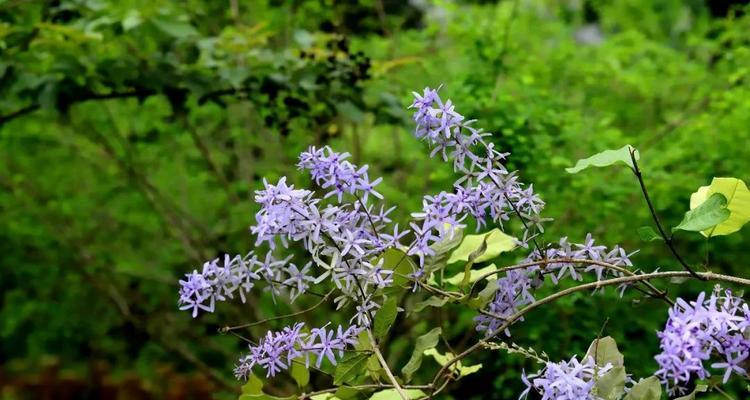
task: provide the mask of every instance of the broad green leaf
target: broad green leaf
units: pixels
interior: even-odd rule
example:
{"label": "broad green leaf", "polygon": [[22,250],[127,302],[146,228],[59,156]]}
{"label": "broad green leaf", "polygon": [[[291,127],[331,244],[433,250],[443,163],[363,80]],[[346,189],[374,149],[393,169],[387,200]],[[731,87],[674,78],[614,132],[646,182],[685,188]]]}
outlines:
{"label": "broad green leaf", "polygon": [[334,385],[339,385],[350,382],[353,379],[361,372],[363,372],[366,361],[369,356],[367,353],[358,352],[356,353],[350,353],[344,356],[337,364],[334,374]]}
{"label": "broad green leaf", "polygon": [[402,251],[394,248],[388,248],[375,260],[375,264],[382,259],[384,260],[382,268],[394,271],[393,282],[393,286],[401,287],[410,280],[406,277],[418,269],[416,265],[411,258]]}
{"label": "broad green leaf", "polygon": [[717,193],[723,194],[727,201],[727,208],[730,212],[729,218],[715,226],[700,232],[707,237],[731,234],[741,229],[743,225],[750,221],[750,191],[742,180],[734,178],[713,178],[711,185],[700,187],[696,192],[691,195],[690,202],[691,211],[709,199],[712,194]]}
{"label": "broad green leaf", "polygon": [[[499,270],[494,263],[484,268],[477,270],[471,269],[466,284],[475,282],[481,277],[491,272]],[[452,277],[445,279],[444,282],[455,285],[464,285],[465,275],[462,271],[461,273],[457,274]]]}
{"label": "broad green leaf", "polygon": [[706,392],[707,388],[708,388],[707,385],[697,385],[693,391],[689,394],[688,395],[673,399],[676,400],[696,400],[696,393],[699,393]]}
{"label": "broad green leaf", "polygon": [[374,325],[373,332],[376,339],[381,339],[385,337],[397,316],[398,309],[397,299],[394,297],[390,297],[377,312],[374,318]]}
{"label": "broad green leaf", "polygon": [[432,307],[439,308],[445,305],[449,300],[449,299],[445,297],[432,296],[421,302],[416,303],[411,311],[414,313],[422,311],[425,307]]}
{"label": "broad green leaf", "polygon": [[242,386],[242,394],[262,394],[263,381],[252,373],[250,373],[246,384]]}
{"label": "broad green leaf", "polygon": [[409,381],[414,373],[420,368],[422,361],[424,351],[433,348],[437,345],[441,332],[441,328],[434,328],[429,332],[417,338],[410,360],[407,363],[401,370],[405,377],[406,381]]}
{"label": "broad green leaf", "polygon": [[624,400],[660,400],[662,388],[657,377],[653,376],[641,380],[633,386],[629,393],[625,396]]}
{"label": "broad green leaf", "polygon": [[[388,389],[374,393],[370,398],[370,400],[401,400],[401,397],[396,389]],[[404,394],[406,395],[408,399],[417,399],[421,397],[425,396],[425,394],[422,390],[416,389],[403,389]]]}
{"label": "broad green leaf", "polygon": [[290,373],[293,378],[297,384],[300,388],[305,387],[309,382],[310,376],[309,371],[302,363],[293,362],[291,366]]}
{"label": "broad green leaf", "polygon": [[497,290],[497,278],[488,278],[486,287],[480,291],[477,297],[468,299],[463,302],[473,309],[481,309],[485,307],[494,297]]}
{"label": "broad green leaf", "polygon": [[360,393],[360,389],[355,388],[346,386],[340,386],[335,393],[335,399],[347,400],[350,399],[357,398],[359,393]]}
{"label": "broad green leaf", "polygon": [[514,238],[496,228],[488,232],[477,235],[466,235],[459,247],[455,249],[448,260],[448,264],[460,261],[469,261],[469,256],[481,247],[486,237],[486,251],[472,261],[476,263],[486,261],[494,258],[503,252],[512,250],[517,246]]}
{"label": "broad green leaf", "polygon": [[[612,165],[616,163],[623,163],[627,165],[632,169],[634,168],[630,153],[632,146],[626,145],[621,148],[616,150],[606,150],[591,156],[587,158],[578,160],[575,166],[570,168],[566,168],[566,172],[573,174],[577,173],[589,167],[604,167]],[[637,161],[639,158],[639,154],[637,150],[635,150],[634,156]]]}
{"label": "broad green leaf", "polygon": [[642,226],[637,229],[638,234],[641,240],[648,242],[658,240],[663,240],[663,238],[652,228],[648,226]]}
{"label": "broad green leaf", "polygon": [[[478,371],[482,368],[482,364],[479,364],[471,366],[464,366],[460,360],[450,366],[449,370],[453,372],[457,372],[462,377]],[[431,348],[424,351],[424,355],[430,356],[434,357],[437,362],[443,367],[455,357],[452,353],[448,352],[444,355],[440,353],[434,348]]]}
{"label": "broad green leaf", "polygon": [[618,400],[624,393],[626,375],[625,368],[621,366],[613,368],[603,376],[598,378],[595,385],[596,394],[603,399],[608,400]]}
{"label": "broad green leaf", "polygon": [[598,366],[603,367],[608,363],[615,367],[619,366],[623,366],[624,358],[622,354],[619,351],[615,341],[612,337],[607,336],[600,339],[597,339],[592,342],[586,354],[586,357],[592,357]]}
{"label": "broad green leaf", "polygon": [[673,231],[678,230],[697,232],[709,229],[728,219],[730,215],[730,210],[726,208],[727,204],[727,200],[725,196],[720,193],[713,193],[708,199],[693,209],[686,213],[681,223],[672,229]]}
{"label": "broad green leaf", "polygon": [[448,253],[453,250],[460,245],[463,239],[463,229],[454,229],[453,235],[447,234],[439,241],[432,244],[428,247],[435,253],[435,257]]}

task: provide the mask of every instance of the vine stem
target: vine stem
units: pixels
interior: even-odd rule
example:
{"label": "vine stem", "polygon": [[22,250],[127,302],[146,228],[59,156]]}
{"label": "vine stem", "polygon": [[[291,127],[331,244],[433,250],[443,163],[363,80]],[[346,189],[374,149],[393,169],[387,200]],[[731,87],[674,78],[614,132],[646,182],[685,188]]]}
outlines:
{"label": "vine stem", "polygon": [[686,271],[688,271],[692,277],[705,280],[706,279],[700,277],[682,258],[674,247],[671,234],[668,236],[664,230],[649,195],[639,167],[635,155],[636,150],[631,146],[629,149],[630,156],[633,166],[632,170],[638,180],[640,187],[653,219],[662,238],[674,256]]}
{"label": "vine stem", "polygon": [[385,371],[388,378],[394,388],[398,393],[402,400],[408,400],[407,396],[393,374],[379,349],[378,345],[369,328],[367,330],[368,337],[372,346],[373,351],[382,367]]}
{"label": "vine stem", "polygon": [[[478,277],[476,281],[472,286],[469,295],[473,293],[477,283],[493,275],[513,270],[526,268],[534,266],[542,266],[554,263],[575,263],[580,264],[595,265],[621,272],[627,275],[632,276],[636,275],[634,272],[620,266],[596,260],[569,258],[559,258],[555,259],[546,259],[530,262],[513,265],[501,268],[497,270],[486,273]],[[652,291],[651,295],[657,297],[661,298],[671,305],[675,302],[669,298],[666,293],[660,290],[648,281],[643,281],[643,283],[648,289]]]}
{"label": "vine stem", "polygon": [[[686,271],[669,271],[665,272],[659,272],[615,278],[580,285],[563,290],[536,301],[530,304],[523,309],[507,318],[503,324],[495,330],[490,333],[486,338],[479,341],[456,356],[442,366],[433,379],[431,386],[437,388],[437,382],[442,376],[451,366],[489,343],[489,339],[493,338],[506,329],[512,324],[529,312],[541,306],[576,292],[609,286],[630,283],[652,280],[653,279],[664,279],[680,277],[691,277],[695,274],[698,279],[709,281],[710,280],[728,282],[748,286],[750,286],[750,279],[741,278],[732,276],[706,272],[699,273]],[[431,392],[426,398],[431,399],[434,395],[439,393],[439,390]]]}

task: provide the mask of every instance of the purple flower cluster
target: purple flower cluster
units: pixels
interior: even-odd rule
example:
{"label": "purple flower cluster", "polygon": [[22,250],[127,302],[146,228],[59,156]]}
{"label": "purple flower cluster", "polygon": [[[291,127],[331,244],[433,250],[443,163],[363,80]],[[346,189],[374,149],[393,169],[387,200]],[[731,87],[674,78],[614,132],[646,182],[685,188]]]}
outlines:
{"label": "purple flower cluster", "polygon": [[[521,263],[530,263],[545,260],[552,260],[553,262],[508,271],[505,275],[490,283],[496,286],[495,298],[487,305],[487,311],[493,315],[480,315],[475,318],[478,331],[483,331],[490,335],[502,326],[506,319],[516,313],[523,307],[534,301],[533,291],[542,285],[546,276],[550,276],[550,280],[555,286],[561,280],[568,276],[577,281],[583,280],[583,273],[592,272],[597,280],[607,277],[618,277],[623,275],[621,272],[598,265],[556,261],[568,259],[589,260],[598,261],[623,267],[630,267],[632,263],[629,258],[633,253],[628,254],[624,249],[616,245],[611,250],[607,250],[606,246],[595,245],[591,234],[587,234],[585,241],[581,244],[569,243],[567,237],[563,237],[556,246],[549,246],[543,251],[543,255],[536,249]],[[506,329],[504,333],[510,337],[510,331]],[[621,290],[625,289],[624,285]]]}
{"label": "purple flower cluster", "polygon": [[747,378],[747,372],[743,366],[750,355],[750,340],[745,335],[750,323],[750,308],[740,297],[734,296],[730,290],[723,291],[717,286],[713,293],[707,298],[705,292],[700,293],[695,301],[687,302],[680,298],[669,311],[669,318],[663,331],[657,333],[662,351],[655,358],[660,367],[656,374],[667,387],[671,387],[670,392],[674,394],[683,394],[687,389],[686,384],[693,378],[704,379],[711,375],[704,364],[712,358],[720,360],[711,364],[712,368],[723,370],[723,380],[725,384],[733,373]]}
{"label": "purple flower cluster", "polygon": [[602,377],[612,369],[612,365],[608,364],[602,367],[597,367],[593,358],[589,356],[581,363],[575,356],[569,361],[562,361],[557,363],[549,362],[538,372],[530,375],[522,374],[522,379],[527,387],[521,394],[519,399],[526,399],[532,391],[540,395],[542,400],[599,400],[591,392],[598,378]]}
{"label": "purple flower cluster", "polygon": [[[256,281],[262,278],[269,279],[279,279],[285,271],[297,270],[296,266],[288,263],[289,259],[279,260],[274,259],[271,253],[267,254],[264,260],[259,260],[251,251],[245,256],[237,255],[233,257],[225,255],[223,261],[219,258],[204,263],[201,273],[196,270],[185,275],[185,279],[179,281],[180,286],[178,303],[180,310],[192,310],[192,316],[196,317],[199,309],[213,313],[216,302],[234,298],[234,293],[238,291],[243,304],[246,300],[245,296],[254,286]],[[307,288],[304,284],[297,288]]]}
{"label": "purple flower cluster", "polygon": [[308,282],[320,283],[328,279],[344,294],[336,299],[339,307],[351,300],[359,303],[366,315],[359,313],[352,318],[367,326],[370,313],[379,307],[370,296],[374,290],[388,286],[392,283],[393,271],[382,267],[382,262],[373,265],[372,260],[387,248],[400,246],[398,241],[408,233],[391,226],[389,215],[394,209],[381,206],[378,210],[366,203],[368,193],[376,197],[381,197],[373,188],[380,179],[370,182],[367,176],[366,167],[359,168],[347,161],[348,155],[337,153],[326,147],[319,150],[313,148],[301,154],[299,166],[310,170],[313,178],[321,187],[330,188],[327,197],[335,195],[340,202],[345,194],[353,194],[357,201],[349,203],[323,205],[324,199],[316,198],[311,190],[296,189],[283,178],[275,185],[264,181],[264,189],[256,192],[256,200],[261,206],[251,230],[257,237],[257,244],[268,243],[273,249],[279,241],[283,247],[288,247],[290,242],[301,242],[318,268],[313,278],[311,269],[290,272],[290,276],[295,277],[302,290]]}
{"label": "purple flower cluster", "polygon": [[374,190],[375,186],[383,180],[379,177],[372,181],[369,180],[367,164],[360,168],[346,160],[350,157],[350,153],[336,153],[329,146],[318,149],[312,146],[307,151],[300,154],[298,168],[309,170],[312,178],[321,188],[329,190],[325,197],[336,196],[340,204],[343,200],[344,193],[357,196],[361,195],[362,200],[366,202],[369,194],[383,200],[382,195]]}
{"label": "purple flower cluster", "polygon": [[292,362],[304,357],[305,366],[309,366],[311,356],[316,358],[315,366],[319,368],[324,359],[328,359],[332,364],[336,365],[336,355],[341,358],[345,350],[358,342],[357,337],[362,329],[356,326],[351,326],[345,329],[339,325],[337,329],[329,329],[325,326],[311,329],[309,333],[303,332],[304,323],[297,323],[292,326],[276,332],[270,331],[261,339],[257,345],[249,345],[250,353],[240,358],[239,363],[235,368],[234,372],[237,379],[247,379],[255,365],[265,369],[267,378],[291,367]]}
{"label": "purple flower cluster", "polygon": [[[408,254],[418,256],[423,263],[424,257],[434,254],[430,246],[464,226],[463,222],[469,215],[477,221],[477,230],[486,224],[488,219],[500,225],[509,218],[510,213],[517,212],[540,229],[541,219],[539,215],[545,203],[534,193],[532,185],[526,188],[518,180],[516,172],[508,171],[503,164],[509,154],[496,150],[493,144],[482,139],[490,134],[471,126],[473,120],[467,120],[458,113],[450,100],[443,102],[437,90],[426,88],[423,94],[414,93],[414,103],[409,107],[415,109],[413,117],[417,125],[415,136],[425,141],[432,148],[431,157],[440,154],[445,161],[452,159],[454,171],[462,175],[456,182],[452,192],[444,192],[423,198],[423,210],[412,215],[422,223],[411,223],[416,238]],[[533,233],[525,232],[523,238],[533,237]]]}

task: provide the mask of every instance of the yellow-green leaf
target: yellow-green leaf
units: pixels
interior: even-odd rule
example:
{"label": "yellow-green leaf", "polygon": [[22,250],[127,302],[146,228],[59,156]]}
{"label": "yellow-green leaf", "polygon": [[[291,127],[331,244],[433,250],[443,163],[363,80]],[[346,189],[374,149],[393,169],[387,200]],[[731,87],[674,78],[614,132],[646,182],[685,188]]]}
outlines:
{"label": "yellow-green leaf", "polygon": [[[621,148],[616,150],[606,150],[591,156],[587,158],[578,160],[575,166],[570,168],[566,168],[566,172],[574,174],[589,167],[604,167],[612,165],[619,162],[628,165],[632,170],[634,167],[630,153],[632,146],[626,145]],[[637,150],[634,150],[634,157],[637,161],[639,158],[639,154]]]}
{"label": "yellow-green leaf", "polygon": [[742,180],[728,177],[721,178],[714,178],[709,186],[700,187],[696,192],[691,195],[690,204],[691,210],[696,208],[707,200],[713,193],[721,193],[727,200],[727,204],[726,208],[731,212],[727,219],[715,226],[701,232],[705,236],[707,237],[731,234],[741,229],[743,225],[750,221],[750,191]]}
{"label": "yellow-green leaf", "polygon": [[687,212],[682,221],[678,226],[672,228],[672,231],[679,230],[698,232],[713,228],[722,222],[728,219],[730,215],[730,211],[726,208],[727,200],[723,194],[719,193],[712,193],[708,199],[693,209]]}
{"label": "yellow-green leaf", "polygon": [[410,380],[412,375],[420,368],[425,350],[433,348],[437,345],[442,330],[438,327],[433,329],[426,334],[418,337],[416,341],[415,346],[410,359],[406,365],[402,368],[402,372],[405,376],[407,381]]}
{"label": "yellow-green leaf", "polygon": [[243,394],[247,394],[254,395],[262,394],[263,381],[252,373],[249,373],[248,380],[246,384],[242,386],[241,390]]}
{"label": "yellow-green leaf", "polygon": [[624,362],[624,356],[620,353],[614,338],[607,336],[599,339],[596,339],[591,343],[585,357],[592,357],[598,366],[603,367],[607,364],[611,364],[614,366],[623,366]]}
{"label": "yellow-green leaf", "polygon": [[[464,366],[460,360],[455,363],[453,363],[449,369],[453,372],[457,372],[462,377],[478,371],[482,368],[482,364],[478,364],[470,366],[465,365]],[[448,352],[444,355],[440,353],[434,348],[431,348],[424,351],[424,355],[433,356],[440,366],[444,366],[454,358],[454,356],[452,353]]]}
{"label": "yellow-green leaf", "polygon": [[299,387],[305,387],[309,382],[310,375],[308,369],[302,363],[293,362],[291,368],[290,373],[293,378]]}
{"label": "yellow-green leaf", "polygon": [[[480,279],[480,278],[488,273],[493,272],[498,270],[494,263],[484,268],[476,270],[470,270],[469,278],[467,283],[473,283]],[[464,271],[444,280],[444,282],[450,284],[457,285],[461,284],[465,277]]]}
{"label": "yellow-green leaf", "polygon": [[662,389],[659,380],[654,376],[641,380],[636,384],[633,387],[623,400],[660,400]]}
{"label": "yellow-green leaf", "polygon": [[466,235],[459,247],[455,249],[448,260],[448,264],[460,261],[469,261],[469,257],[472,253],[481,248],[486,238],[486,250],[473,261],[477,263],[489,260],[494,258],[503,252],[513,250],[516,246],[516,242],[514,238],[496,228],[488,232],[477,235]]}

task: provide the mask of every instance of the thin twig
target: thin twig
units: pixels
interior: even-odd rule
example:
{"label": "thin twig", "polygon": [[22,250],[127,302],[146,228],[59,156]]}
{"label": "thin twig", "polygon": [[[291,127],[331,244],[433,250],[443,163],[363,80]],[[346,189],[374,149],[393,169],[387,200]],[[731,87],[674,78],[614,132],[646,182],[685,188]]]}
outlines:
{"label": "thin twig", "polygon": [[334,290],[332,288],[326,295],[322,297],[320,301],[313,305],[303,310],[278,316],[268,318],[258,321],[241,325],[235,326],[226,326],[219,329],[219,333],[227,333],[231,331],[241,329],[248,328],[266,323],[272,321],[289,318],[305,314],[315,309],[324,303],[332,294]]}
{"label": "thin twig", "polygon": [[631,147],[629,151],[633,166],[632,170],[637,178],[639,183],[645,200],[647,204],[653,219],[662,238],[675,257],[685,270],[689,272],[694,277],[700,279],[698,274],[684,261],[675,248],[673,244],[671,235],[668,236],[664,230],[647,191],[644,181],[635,156],[635,149]]}

